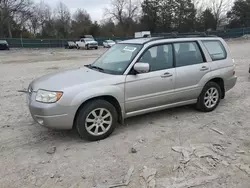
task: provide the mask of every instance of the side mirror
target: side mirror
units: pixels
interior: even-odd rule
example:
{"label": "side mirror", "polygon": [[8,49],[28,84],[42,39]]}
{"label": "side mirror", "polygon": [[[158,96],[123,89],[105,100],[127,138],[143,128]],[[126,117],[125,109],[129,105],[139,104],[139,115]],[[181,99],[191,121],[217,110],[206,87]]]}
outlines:
{"label": "side mirror", "polygon": [[147,63],[145,63],[139,62],[134,65],[134,70],[138,73],[145,73],[149,72],[150,68],[150,65]]}

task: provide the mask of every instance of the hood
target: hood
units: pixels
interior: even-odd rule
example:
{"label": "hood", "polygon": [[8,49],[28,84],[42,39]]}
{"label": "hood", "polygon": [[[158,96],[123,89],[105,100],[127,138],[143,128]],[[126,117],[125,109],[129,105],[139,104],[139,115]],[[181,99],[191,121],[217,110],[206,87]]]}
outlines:
{"label": "hood", "polygon": [[33,91],[38,91],[36,90],[41,89],[53,91],[62,91],[66,88],[73,87],[76,85],[88,84],[91,82],[97,82],[101,80],[108,79],[112,77],[112,75],[107,74],[99,72],[95,70],[92,70],[86,67],[82,67],[84,68],[80,68],[71,70],[64,71],[62,72],[49,74],[41,77],[33,81],[31,84]]}
{"label": "hood", "polygon": [[115,45],[117,43],[113,42],[109,42],[111,43],[108,43],[108,45]]}
{"label": "hood", "polygon": [[87,44],[97,44],[97,42],[95,41],[86,41]]}

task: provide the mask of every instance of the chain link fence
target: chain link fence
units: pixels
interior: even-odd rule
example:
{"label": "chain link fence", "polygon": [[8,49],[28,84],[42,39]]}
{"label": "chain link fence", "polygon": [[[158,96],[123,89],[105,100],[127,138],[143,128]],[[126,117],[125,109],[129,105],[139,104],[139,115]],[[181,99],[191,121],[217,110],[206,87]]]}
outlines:
{"label": "chain link fence", "polygon": [[[67,42],[68,41],[72,41],[76,42],[78,40],[74,39],[37,39],[17,38],[0,38],[0,40],[7,40],[8,43],[11,48],[60,48],[64,47]],[[231,29],[220,31],[211,31],[205,32],[209,35],[216,35],[223,38],[234,38],[241,37],[245,35],[250,35],[250,28],[238,28],[236,29]],[[95,39],[101,47],[101,44],[102,46],[104,40],[106,40],[110,39],[115,41],[116,40],[125,40],[134,38],[134,36],[130,36],[126,37],[96,37]],[[157,33],[153,34],[151,35],[153,36],[160,36],[165,34],[163,33]]]}

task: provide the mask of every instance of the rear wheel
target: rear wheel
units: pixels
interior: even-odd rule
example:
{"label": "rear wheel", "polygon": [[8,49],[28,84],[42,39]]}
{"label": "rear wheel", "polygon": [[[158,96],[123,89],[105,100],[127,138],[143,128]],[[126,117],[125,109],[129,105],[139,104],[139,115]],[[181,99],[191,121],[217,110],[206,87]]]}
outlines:
{"label": "rear wheel", "polygon": [[198,99],[197,106],[196,104],[198,110],[205,112],[209,112],[213,111],[217,107],[220,102],[221,96],[222,96],[222,92],[220,87],[217,83],[213,82],[208,82],[204,87]]}
{"label": "rear wheel", "polygon": [[76,127],[79,134],[81,138],[86,139],[91,141],[95,141],[107,138],[114,130],[116,126],[117,122],[117,113],[115,107],[110,103],[104,100],[94,100],[85,104],[83,108],[79,111],[76,121]]}

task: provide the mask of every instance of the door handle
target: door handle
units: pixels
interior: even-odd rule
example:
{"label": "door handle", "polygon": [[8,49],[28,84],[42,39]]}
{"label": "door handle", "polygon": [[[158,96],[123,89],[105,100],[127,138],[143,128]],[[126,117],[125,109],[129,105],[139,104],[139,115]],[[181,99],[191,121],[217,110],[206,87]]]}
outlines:
{"label": "door handle", "polygon": [[205,66],[203,66],[200,70],[200,71],[204,71],[209,70],[209,68]]}
{"label": "door handle", "polygon": [[170,73],[167,72],[165,73],[160,77],[164,78],[170,77],[174,76]]}

